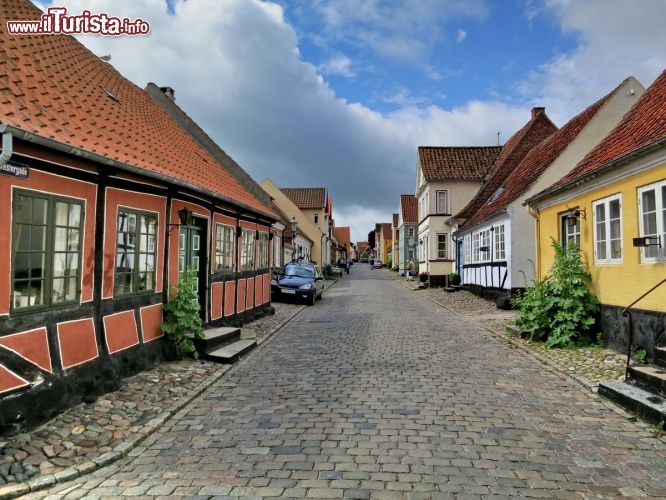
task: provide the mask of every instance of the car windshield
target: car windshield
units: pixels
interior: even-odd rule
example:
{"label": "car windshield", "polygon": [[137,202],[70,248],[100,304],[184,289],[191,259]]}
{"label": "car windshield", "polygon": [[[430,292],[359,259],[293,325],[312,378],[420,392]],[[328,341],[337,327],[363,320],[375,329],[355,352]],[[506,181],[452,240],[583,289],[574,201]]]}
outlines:
{"label": "car windshield", "polygon": [[308,278],[314,278],[315,276],[313,267],[296,264],[290,264],[285,266],[283,273],[286,276],[292,276]]}

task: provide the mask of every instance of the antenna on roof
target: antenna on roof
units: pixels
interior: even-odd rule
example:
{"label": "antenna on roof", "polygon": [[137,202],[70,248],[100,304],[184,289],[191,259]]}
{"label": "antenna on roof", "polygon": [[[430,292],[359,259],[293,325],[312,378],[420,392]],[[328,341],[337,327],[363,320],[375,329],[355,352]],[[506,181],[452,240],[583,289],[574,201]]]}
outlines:
{"label": "antenna on roof", "polygon": [[497,145],[500,146],[500,135],[501,131],[498,131],[497,134]]}

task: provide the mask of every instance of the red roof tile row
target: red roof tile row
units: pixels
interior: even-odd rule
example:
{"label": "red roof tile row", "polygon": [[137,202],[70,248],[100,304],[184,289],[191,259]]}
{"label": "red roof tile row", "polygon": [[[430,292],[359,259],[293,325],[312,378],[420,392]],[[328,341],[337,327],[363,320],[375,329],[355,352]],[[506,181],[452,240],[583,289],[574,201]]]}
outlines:
{"label": "red roof tile row", "polygon": [[418,223],[418,206],[416,197],[414,195],[404,194],[400,196],[400,206],[404,224],[414,225]]}
{"label": "red roof tile row", "polygon": [[526,192],[529,188],[558,157],[578,135],[585,126],[596,116],[598,112],[619,90],[628,79],[612,91],[573,118],[560,129],[531,150],[502,183],[500,187],[501,192],[493,199],[492,197],[483,205],[465,222],[465,226],[471,226],[495,216]]}
{"label": "red roof tile row", "polygon": [[[502,184],[531,150],[537,145],[555,132],[557,128],[547,116],[543,108],[533,108],[532,117],[528,123],[511,137],[504,146],[501,154],[490,171],[484,184],[474,198],[457,214],[455,218],[470,219],[493,197],[497,196]],[[470,222],[463,222],[460,227],[464,227]]]}
{"label": "red roof tile row", "polygon": [[602,168],[617,160],[628,156],[637,151],[658,141],[666,139],[666,69],[661,74],[646,91],[615,128],[576,165],[571,172],[544,192],[552,192]]}
{"label": "red roof tile row", "polygon": [[421,146],[418,149],[418,161],[426,181],[453,180],[482,180],[499,156],[502,150],[502,146],[464,147],[443,147]]}
{"label": "red roof tile row", "polygon": [[327,204],[327,199],[326,188],[320,187],[322,188],[279,188],[299,209],[324,209]]}

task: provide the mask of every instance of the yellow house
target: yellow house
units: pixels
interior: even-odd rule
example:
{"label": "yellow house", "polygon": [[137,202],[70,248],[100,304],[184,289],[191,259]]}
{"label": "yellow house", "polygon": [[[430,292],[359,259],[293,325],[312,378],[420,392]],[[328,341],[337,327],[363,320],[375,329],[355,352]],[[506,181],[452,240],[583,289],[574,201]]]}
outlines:
{"label": "yellow house", "polygon": [[562,243],[572,240],[578,244],[592,277],[592,290],[601,302],[601,324],[606,344],[616,348],[627,349],[627,323],[622,314],[624,308],[632,305],[635,333],[632,345],[645,347],[651,360],[663,339],[666,322],[666,70],[648,89],[614,129],[563,178],[550,187],[528,199],[526,204],[537,221],[538,274],[541,278],[547,274],[554,261],[551,237]]}

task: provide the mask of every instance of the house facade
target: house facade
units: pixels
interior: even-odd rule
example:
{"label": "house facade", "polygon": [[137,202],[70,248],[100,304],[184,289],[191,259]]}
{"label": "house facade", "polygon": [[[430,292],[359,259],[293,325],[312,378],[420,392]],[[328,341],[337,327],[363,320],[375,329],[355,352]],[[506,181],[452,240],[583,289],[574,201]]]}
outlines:
{"label": "house facade", "polygon": [[375,229],[375,259],[378,259],[384,266],[388,265],[392,247],[392,238],[391,223],[377,223]]}
{"label": "house facade", "polygon": [[417,211],[417,201],[414,195],[404,194],[400,196],[400,209],[398,215],[398,238],[399,242],[398,249],[398,262],[393,265],[398,265],[398,270],[401,275],[405,273],[409,260],[417,261],[417,250],[416,239],[418,226]]}
{"label": "house facade", "polygon": [[[285,236],[287,241],[291,242],[292,248],[292,255],[285,255],[285,262],[295,260],[318,261],[321,255],[330,251],[321,246],[327,241],[319,226],[312,222],[313,218],[309,214],[303,213],[299,207],[271,180],[267,178],[263,180],[260,184],[263,190],[267,192],[283,217],[289,219],[289,226],[285,231]],[[296,222],[295,231],[291,230],[292,222]]]}
{"label": "house facade", "polygon": [[[322,265],[331,264],[332,255],[334,252],[334,245],[332,231],[333,224],[332,217],[332,206],[331,199],[327,194],[326,188],[320,187],[316,188],[280,188],[284,194],[293,204],[297,206],[307,221],[318,229],[320,242],[314,243],[313,247],[312,260]],[[308,235],[309,236],[314,242],[314,235]]]}
{"label": "house facade", "polygon": [[[0,348],[0,432],[14,432],[39,424],[71,405],[119,387],[122,378],[152,367],[174,353],[161,330],[164,301],[186,267],[196,270],[198,299],[204,325],[242,324],[270,311],[270,285],[271,225],[277,220],[268,203],[256,196],[225,168],[214,152],[194,139],[184,123],[174,119],[149,93],[137,87],[71,37],[57,35],[13,37],[1,29],[3,62],[0,66],[0,80],[13,82],[0,100],[0,133],[4,142],[0,160],[0,248],[6,257],[0,264]],[[41,11],[26,1],[2,1],[0,25],[11,19],[40,19]]]}
{"label": "house facade", "polygon": [[611,346],[626,349],[627,339],[626,321],[622,314],[623,309],[635,302],[633,315],[636,333],[634,343],[648,349],[648,358],[652,360],[657,346],[663,345],[666,328],[666,284],[649,291],[666,278],[666,139],[666,70],[655,81],[613,130],[560,180],[526,201],[536,218],[538,239],[538,270],[540,276],[545,276],[555,260],[549,236],[557,235],[556,240],[563,244],[570,240],[578,243],[583,258],[592,276],[591,288],[601,303],[601,325],[605,342]]}
{"label": "house facade", "polygon": [[484,178],[490,170],[502,151],[501,146],[475,147],[432,147],[420,146],[418,150],[415,197],[417,201],[417,212],[418,226],[416,243],[419,271],[429,274],[430,286],[442,286],[446,284],[448,275],[454,271],[455,256],[451,248],[452,241],[451,236],[454,229],[449,222],[453,214],[462,209],[478,191]]}
{"label": "house facade", "polygon": [[522,206],[525,199],[549,186],[564,175],[593,147],[611,130],[644,92],[644,88],[635,78],[628,78],[614,90],[579,114],[528,152],[516,167],[509,173],[500,173],[497,184],[490,182],[491,189],[481,191],[477,196],[477,211],[463,222],[455,234],[458,244],[462,247],[457,268],[465,285],[473,286],[491,295],[503,294],[508,296],[514,291],[530,285],[535,278],[536,242],[534,237],[536,226],[533,216]]}

